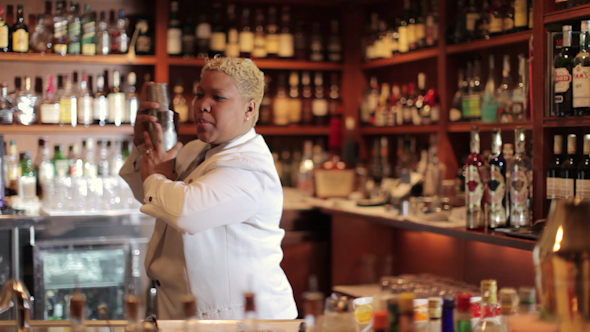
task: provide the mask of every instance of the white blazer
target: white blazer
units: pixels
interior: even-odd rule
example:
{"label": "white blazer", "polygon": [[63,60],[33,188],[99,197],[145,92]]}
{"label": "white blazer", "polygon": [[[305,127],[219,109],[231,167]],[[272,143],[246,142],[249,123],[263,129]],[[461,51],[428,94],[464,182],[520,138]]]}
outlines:
{"label": "white blazer", "polygon": [[182,181],[170,181],[160,174],[152,174],[143,183],[140,174],[144,145],[135,148],[119,173],[130,185],[136,198],[144,203],[140,211],[157,218],[154,232],[149,244],[145,262],[146,271],[150,278],[157,280],[158,288],[159,319],[183,319],[181,298],[190,292],[196,296],[199,316],[205,319],[242,319],[244,310],[244,291],[255,291],[258,317],[262,319],[292,319],[298,316],[291,286],[280,265],[283,255],[281,244],[285,232],[279,226],[283,208],[283,191],[271,152],[263,138],[252,128],[248,133],[229,142],[206,151],[210,146],[198,140],[190,142],[181,149],[176,159],[176,171],[180,175],[200,153],[207,151],[205,160]]}

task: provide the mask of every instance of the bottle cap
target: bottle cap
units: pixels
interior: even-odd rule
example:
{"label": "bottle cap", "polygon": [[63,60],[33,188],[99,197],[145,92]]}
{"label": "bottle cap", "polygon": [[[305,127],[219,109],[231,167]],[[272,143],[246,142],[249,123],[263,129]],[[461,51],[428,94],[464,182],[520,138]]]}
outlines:
{"label": "bottle cap", "polygon": [[443,301],[442,298],[438,297],[432,297],[428,298],[428,311],[429,317],[430,319],[437,318],[441,318],[442,314],[442,305]]}
{"label": "bottle cap", "polygon": [[492,279],[487,279],[489,280],[482,280],[481,283],[481,288],[482,302],[493,303],[497,303],[497,281]]}
{"label": "bottle cap", "polygon": [[188,294],[183,298],[182,303],[183,311],[186,319],[187,318],[188,318],[196,316],[197,312],[197,307],[196,298],[193,294]]}
{"label": "bottle cap", "polygon": [[567,32],[572,31],[572,26],[570,25],[564,25],[563,27],[562,25],[562,30],[563,32]]}
{"label": "bottle cap", "polygon": [[417,298],[416,294],[412,292],[406,292],[399,294],[398,301],[399,299],[399,307],[400,313],[408,313],[413,312],[413,300]]}
{"label": "bottle cap", "polygon": [[457,311],[462,312],[467,312],[470,310],[471,306],[471,301],[472,295],[470,294],[466,294],[462,293],[464,294],[458,294],[457,299]]}

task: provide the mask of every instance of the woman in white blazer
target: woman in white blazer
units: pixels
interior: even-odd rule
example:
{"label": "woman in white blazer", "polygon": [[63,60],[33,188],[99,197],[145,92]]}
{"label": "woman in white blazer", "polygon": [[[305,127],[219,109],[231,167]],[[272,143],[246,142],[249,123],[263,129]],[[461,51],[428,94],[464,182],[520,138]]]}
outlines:
{"label": "woman in white blazer", "polygon": [[[244,292],[255,292],[258,317],[262,319],[292,319],[298,317],[292,289],[280,265],[283,255],[281,247],[284,231],[279,226],[283,205],[283,192],[272,155],[262,136],[254,131],[264,90],[264,75],[250,59],[217,57],[209,60],[203,68],[194,106],[198,138],[184,146],[180,143],[167,153],[163,148],[161,127],[157,123],[158,142],[152,142],[144,129],[145,122],[155,122],[156,118],[141,113],[137,118],[134,140],[135,147],[119,174],[130,184],[136,198],[144,203],[140,210],[158,219],[147,251],[145,265],[148,276],[157,282],[160,319],[183,319],[181,298],[190,292],[196,296],[199,316],[205,319],[241,319],[244,312]],[[150,102],[141,102],[142,110],[158,107]]]}

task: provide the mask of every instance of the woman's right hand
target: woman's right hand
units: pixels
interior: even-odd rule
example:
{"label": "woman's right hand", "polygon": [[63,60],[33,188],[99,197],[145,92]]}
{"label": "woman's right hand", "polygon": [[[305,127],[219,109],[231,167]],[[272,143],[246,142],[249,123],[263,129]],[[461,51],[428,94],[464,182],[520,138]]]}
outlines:
{"label": "woman's right hand", "polygon": [[156,109],[160,106],[158,103],[147,101],[148,90],[148,86],[154,84],[154,82],[145,82],[142,88],[142,91],[140,95],[140,102],[136,120],[134,128],[134,135],[133,142],[135,146],[138,146],[144,144],[144,132],[148,130],[148,122],[157,122],[157,117],[151,116],[147,114],[147,109]]}

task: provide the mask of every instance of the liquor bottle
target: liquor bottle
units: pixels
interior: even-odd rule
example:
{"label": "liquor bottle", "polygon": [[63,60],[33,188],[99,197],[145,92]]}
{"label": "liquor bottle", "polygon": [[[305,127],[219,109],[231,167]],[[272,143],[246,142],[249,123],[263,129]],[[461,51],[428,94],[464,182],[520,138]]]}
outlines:
{"label": "liquor bottle", "polygon": [[65,10],[65,1],[61,0],[58,0],[56,4],[56,11],[55,15],[53,19],[54,23],[53,26],[53,53],[64,55],[66,55],[68,46],[67,43],[67,26],[68,22],[64,12]]}
{"label": "liquor bottle", "polygon": [[135,45],[135,53],[138,55],[147,55],[152,54],[152,40],[151,31],[149,31],[149,25],[148,18],[145,16],[139,15],[135,18],[137,19],[136,28],[140,30],[137,35],[137,39]]}
{"label": "liquor bottle", "polygon": [[198,21],[195,32],[197,40],[197,48],[195,53],[198,58],[206,58],[209,53],[209,47],[211,36],[211,26],[207,19],[206,6],[206,1],[201,1],[198,7],[200,10]]}
{"label": "liquor bottle", "polygon": [[463,118],[471,120],[477,120],[481,119],[481,108],[480,104],[481,98],[481,88],[480,86],[481,82],[480,78],[481,68],[479,59],[475,59],[472,66],[468,62],[467,73],[468,85],[467,92],[463,96]]}
{"label": "liquor bottle", "polygon": [[139,107],[139,98],[136,92],[136,74],[133,72],[129,72],[127,79],[127,83],[128,89],[126,97],[126,108],[128,113],[128,117],[129,123],[134,127],[136,120]]}
{"label": "liquor bottle", "polygon": [[213,57],[218,54],[223,56],[226,50],[226,43],[227,39],[226,32],[223,25],[222,20],[222,5],[219,3],[213,3],[213,17],[212,32],[209,47],[209,57]]}
{"label": "liquor bottle", "polygon": [[278,77],[277,88],[277,93],[273,101],[273,124],[279,126],[285,126],[289,124],[290,115],[289,110],[290,101],[287,96],[285,84],[285,76],[283,73],[279,73]]}
{"label": "liquor bottle", "polygon": [[291,71],[289,78],[289,95],[290,99],[289,102],[289,123],[298,124],[301,122],[302,116],[302,102],[300,98],[299,89],[299,74],[295,71]]}
{"label": "liquor bottle", "polygon": [[426,74],[422,72],[418,74],[418,83],[416,97],[414,100],[414,104],[417,111],[416,118],[414,121],[414,124],[431,124],[431,119],[430,106],[425,104],[425,98],[427,93],[426,86]]}
{"label": "liquor bottle", "polygon": [[481,280],[481,293],[482,299],[480,303],[481,309],[481,317],[478,321],[473,329],[474,332],[495,331],[500,331],[501,323],[497,314],[499,307],[497,301],[497,284],[496,280]]}
{"label": "liquor bottle", "polygon": [[106,70],[104,75],[97,75],[97,79],[96,84],[97,88],[96,92],[94,96],[94,123],[99,125],[104,126],[109,118],[109,102],[107,97],[109,89],[108,88],[108,73]]}
{"label": "liquor bottle", "polygon": [[439,20],[438,9],[438,5],[437,1],[432,1],[431,6],[430,4],[429,10],[426,17],[426,46],[430,47],[437,45],[439,36],[438,37],[439,25],[438,27]]}
{"label": "liquor bottle", "polygon": [[488,178],[485,161],[480,153],[480,139],[478,126],[471,129],[471,140],[470,147],[471,153],[468,158],[465,166],[466,170],[465,188],[466,198],[466,209],[467,213],[466,218],[468,229],[476,229],[484,227],[484,214],[485,192],[485,188]]}
{"label": "liquor bottle", "polygon": [[[182,302],[182,306],[184,317],[184,331],[198,331],[200,328],[200,321],[197,315],[197,309],[196,298],[193,294],[188,294],[183,297]],[[154,281],[154,289],[157,293],[157,287]]]}
{"label": "liquor bottle", "polygon": [[196,37],[192,18],[189,16],[186,20],[182,30],[182,54],[185,56],[191,56],[195,53],[196,44],[195,46]]}
{"label": "liquor bottle", "polygon": [[471,299],[471,294],[462,293],[457,295],[457,305],[455,313],[456,327],[456,332],[472,332],[471,318],[472,320]]}
{"label": "liquor bottle", "polygon": [[584,20],[581,22],[580,45],[580,51],[573,60],[573,110],[575,115],[586,115],[590,114],[590,54],[588,48],[588,43],[590,36],[590,20]]}
{"label": "liquor bottle", "polygon": [[17,5],[17,19],[16,23],[12,26],[11,31],[11,43],[13,52],[26,53],[29,51],[29,33],[28,27],[24,21],[24,16],[23,5]]}
{"label": "liquor bottle", "polygon": [[295,54],[294,45],[294,37],[290,29],[290,22],[291,24],[290,15],[290,6],[282,6],[281,23],[281,31],[279,35],[279,41],[278,56],[281,58],[293,58]]}
{"label": "liquor bottle", "polygon": [[42,189],[44,184],[50,183],[54,179],[55,175],[55,166],[51,160],[49,142],[46,138],[42,138],[38,140],[38,149],[36,157],[34,164],[37,174],[38,178],[38,186],[37,190],[41,195]]}
{"label": "liquor bottle", "polygon": [[66,77],[64,93],[60,95],[59,104],[60,102],[60,125],[71,124],[74,128],[77,124],[78,116],[78,108],[77,97],[73,89],[73,84],[72,75],[68,74]]}
{"label": "liquor bottle", "polygon": [[328,103],[325,97],[324,91],[323,80],[323,72],[316,72],[314,77],[315,93],[315,97],[312,102],[312,109],[314,117],[315,123],[318,125],[327,125],[328,121]]}
{"label": "liquor bottle", "polygon": [[425,20],[423,14],[423,9],[420,1],[414,1],[414,11],[416,18],[415,31],[416,47],[417,49],[424,48],[426,44],[426,29]]}
{"label": "liquor bottle", "polygon": [[184,87],[180,81],[174,86],[174,92],[175,94],[173,99],[174,111],[178,114],[180,122],[188,122],[188,106],[185,99],[183,95],[184,91]]}
{"label": "liquor bottle", "polygon": [[504,24],[504,8],[500,0],[492,0],[491,12],[490,17],[490,36],[494,37],[503,34]]}
{"label": "liquor bottle", "polygon": [[416,37],[416,18],[414,10],[413,12],[412,6],[410,6],[407,18],[407,24],[408,22],[407,28],[408,34],[407,32],[409,50],[411,51],[416,49],[417,48]]}
{"label": "liquor bottle", "polygon": [[10,189],[17,191],[18,189],[18,181],[21,176],[22,172],[22,167],[19,161],[19,155],[16,140],[11,140],[9,144],[8,153],[5,158],[6,176],[5,186]]}
{"label": "liquor bottle", "polygon": [[492,228],[505,227],[508,219],[507,209],[506,188],[506,162],[501,152],[502,144],[501,129],[495,129],[492,134],[492,154],[489,161],[490,169],[490,180],[488,184],[489,218],[489,227]]}
{"label": "liquor bottle", "polygon": [[97,177],[108,177],[110,174],[110,164],[108,150],[108,146],[110,145],[110,141],[104,140],[98,140],[98,148]]}
{"label": "liquor bottle", "polygon": [[515,0],[509,0],[507,4],[506,9],[504,13],[503,28],[503,33],[511,33],[515,31],[515,16],[514,18],[515,10],[514,6],[515,4]]}
{"label": "liquor bottle", "polygon": [[294,40],[295,56],[297,60],[306,60],[309,58],[308,51],[308,47],[307,36],[305,32],[305,23],[301,20],[297,22],[294,36]]}
{"label": "liquor bottle", "polygon": [[96,55],[96,45],[95,41],[96,33],[96,15],[91,10],[91,5],[86,3],[84,14],[81,19],[81,28],[82,32],[81,39],[81,53],[84,55]]}
{"label": "liquor bottle", "polygon": [[130,39],[127,30],[128,23],[126,18],[124,9],[120,9],[116,25],[116,29],[113,40],[113,44],[112,48],[113,48],[115,54],[125,54],[128,52]]}
{"label": "liquor bottle", "polygon": [[463,110],[462,112],[463,106],[463,84],[465,81],[465,72],[462,68],[459,69],[458,78],[457,91],[453,97],[452,104],[451,108],[449,112],[449,121],[458,121],[462,118]]}
{"label": "liquor bottle", "polygon": [[239,57],[240,53],[239,40],[239,35],[237,23],[236,13],[236,9],[235,4],[227,4],[227,16],[228,20],[227,37],[227,41],[225,53],[226,56],[235,57]]}
{"label": "liquor bottle", "polygon": [[15,23],[14,12],[14,6],[12,5],[6,5],[6,20],[7,24],[9,27],[13,25]]}
{"label": "liquor bottle", "polygon": [[489,0],[484,0],[481,7],[479,20],[476,24],[477,36],[479,38],[489,39],[490,35],[490,7]]}
{"label": "liquor bottle", "polygon": [[310,61],[324,61],[323,44],[322,37],[320,29],[320,22],[313,22],[312,34],[310,39],[311,45],[310,50],[311,48]]}
{"label": "liquor bottle", "polygon": [[389,110],[389,99],[390,99],[389,95],[390,89],[389,84],[383,83],[381,86],[381,93],[379,99],[379,103],[377,109],[375,110],[374,123],[375,126],[384,126],[386,123],[387,114]]}
{"label": "liquor bottle", "polygon": [[178,15],[179,6],[178,1],[172,1],[170,4],[170,8],[169,21],[167,35],[167,53],[170,55],[181,55],[182,51],[182,41],[181,43],[182,35],[181,24]]}
{"label": "liquor bottle", "polygon": [[60,178],[65,177],[69,175],[69,160],[66,158],[63,144],[59,144],[54,146],[54,156],[52,160],[55,170],[55,175]]}
{"label": "liquor bottle", "polygon": [[528,80],[527,74],[528,70],[528,60],[523,54],[519,54],[518,56],[519,68],[518,72],[519,74],[519,79],[518,83],[514,88],[511,93],[512,97],[512,102],[511,106],[510,113],[513,117],[515,121],[524,121],[528,114],[527,103],[528,90],[527,86]]}
{"label": "liquor bottle", "polygon": [[343,113],[339,90],[339,81],[337,73],[332,73],[331,76],[330,88],[329,97],[329,106],[328,104],[330,118],[337,115],[341,117],[342,111]]}
{"label": "liquor bottle", "polygon": [[48,85],[45,97],[41,104],[40,109],[40,122],[44,124],[58,124],[60,120],[60,105],[56,95],[55,76],[51,75],[48,78]]}
{"label": "liquor bottle", "polygon": [[576,200],[586,200],[590,199],[590,134],[586,134],[584,137],[583,154],[584,156],[582,160],[579,164],[577,170],[577,175],[575,187],[576,189],[576,194],[575,196]]}
{"label": "liquor bottle", "polygon": [[122,154],[122,144],[120,140],[115,140],[115,143],[113,148],[112,149],[112,154],[110,158],[110,174],[113,175],[118,175],[124,163],[124,160]]}
{"label": "liquor bottle", "polygon": [[279,44],[279,28],[276,21],[276,7],[270,6],[268,10],[268,17],[266,29],[266,44],[267,56],[271,58],[275,58],[278,56]]}
{"label": "liquor bottle", "polygon": [[25,76],[25,86],[24,90],[20,91],[16,99],[18,111],[14,119],[17,124],[29,125],[37,122],[37,116],[36,112],[40,97],[32,88],[31,76]]}
{"label": "liquor bottle", "polygon": [[52,1],[45,1],[45,12],[43,13],[45,29],[50,35],[53,35],[54,23],[54,18],[52,8]]}
{"label": "liquor bottle", "polygon": [[531,170],[529,157],[526,155],[525,146],[525,135],[524,128],[520,127],[515,129],[515,150],[514,163],[511,175],[511,184],[510,188],[511,192],[510,198],[511,204],[510,215],[510,225],[515,228],[524,227],[528,225],[530,217],[529,197],[530,183],[530,170]]}
{"label": "liquor bottle", "polygon": [[258,319],[256,311],[255,294],[251,292],[244,293],[245,303],[244,308],[245,308],[243,324],[244,326],[244,331],[258,331]]}
{"label": "liquor bottle", "polygon": [[266,35],[264,25],[264,14],[262,9],[258,8],[256,11],[255,25],[256,27],[254,39],[254,47],[252,53],[252,58],[263,58],[267,57],[266,39]]}
{"label": "liquor bottle", "polygon": [[461,85],[463,93],[462,94],[462,108],[461,106],[462,113],[462,117],[467,120],[469,120],[472,118],[471,113],[470,87],[470,81],[472,80],[473,72],[473,62],[469,61],[467,64],[465,78]]}
{"label": "liquor bottle", "polygon": [[69,162],[69,173],[71,178],[75,178],[83,176],[83,161],[81,157],[79,145],[77,144],[70,145],[69,148],[68,158]]}
{"label": "liquor bottle", "polygon": [[8,83],[1,83],[0,86],[0,125],[6,125],[13,124],[14,118],[14,113],[16,109],[16,106],[12,98],[8,94]]}
{"label": "liquor bottle", "polygon": [[312,158],[313,152],[313,143],[311,140],[307,140],[304,142],[303,153],[301,160],[300,165],[297,166],[298,171],[297,180],[297,188],[302,192],[304,196],[314,196],[314,177],[313,179],[314,162]]}
{"label": "liquor bottle", "polygon": [[576,171],[578,165],[576,153],[576,134],[570,134],[567,138],[567,155],[562,165],[561,172],[561,199],[573,199],[575,196],[575,179],[577,178]]}
{"label": "liquor bottle", "polygon": [[489,68],[488,79],[485,87],[483,96],[482,101],[482,122],[486,122],[493,123],[498,121],[498,108],[496,96],[496,87],[494,73],[495,75],[495,58],[493,53],[489,55]]}
{"label": "liquor bottle", "polygon": [[[548,167],[546,183],[546,193],[547,199],[560,199],[562,186],[561,171],[563,165],[562,157],[563,139],[561,135],[555,135],[554,138],[553,159]],[[576,188],[578,188],[578,180],[576,180]]]}
{"label": "liquor bottle", "polygon": [[430,138],[430,145],[428,149],[428,164],[426,168],[423,194],[425,196],[440,196],[442,193],[442,182],[445,175],[446,166],[441,162],[439,161],[437,144],[438,142],[438,136],[434,134]]}
{"label": "liquor bottle", "polygon": [[529,29],[529,21],[528,23],[529,15],[529,10],[527,0],[514,0],[514,19],[515,31],[523,31]]}
{"label": "liquor bottle", "polygon": [[52,36],[50,32],[46,29],[45,18],[43,14],[39,14],[37,23],[35,26],[35,30],[31,33],[30,38],[30,48],[33,52],[40,53],[44,53],[48,52],[51,48],[52,44]]}
{"label": "liquor bottle", "polygon": [[242,11],[241,28],[238,38],[239,39],[240,57],[250,58],[254,48],[254,33],[251,25],[250,12],[249,8],[245,7]]}
{"label": "liquor bottle", "polygon": [[32,152],[27,150],[24,154],[24,157],[21,163],[21,174],[18,180],[18,190],[17,188],[18,195],[23,203],[32,202],[38,201],[37,194],[37,177],[32,159]]}
{"label": "liquor bottle", "polygon": [[469,0],[468,7],[467,5],[466,22],[467,40],[470,41],[477,39],[478,35],[478,31],[476,30],[477,24],[480,18],[480,12],[477,7],[475,0]]}
{"label": "liquor bottle", "polygon": [[451,35],[449,36],[449,40],[453,43],[457,44],[465,41],[467,37],[466,23],[466,19],[465,0],[457,0],[457,7],[456,11],[458,16],[454,25],[454,28]]}
{"label": "liquor bottle", "polygon": [[100,15],[100,21],[99,21],[96,33],[96,46],[97,54],[102,55],[106,55],[110,54],[111,50],[111,40],[110,35],[108,31],[108,24],[106,20],[106,12],[101,10]]}
{"label": "liquor bottle", "polygon": [[10,38],[9,37],[9,32],[10,28],[5,19],[4,6],[0,6],[0,52],[8,52],[10,51],[9,42]]}
{"label": "liquor bottle", "polygon": [[313,93],[311,85],[311,77],[309,71],[304,71],[301,76],[302,92],[303,99],[302,104],[302,124],[309,124],[313,123],[314,119],[312,103],[312,99]]}
{"label": "liquor bottle", "polygon": [[518,296],[514,288],[502,288],[500,291],[500,302],[501,312],[500,321],[501,325],[500,332],[507,332],[511,331],[509,325],[509,321],[510,317],[517,314]]}
{"label": "liquor bottle", "polygon": [[93,138],[88,138],[83,141],[83,154],[84,170],[83,172],[85,177],[89,178],[93,178],[97,176],[98,168],[96,161],[96,156],[94,148],[95,148],[95,142]]}
{"label": "liquor bottle", "polygon": [[113,53],[116,51],[116,47],[114,48],[113,49],[114,40],[116,36],[117,31],[116,28],[116,24],[115,11],[116,10],[113,9],[109,10],[109,17],[107,26],[107,30],[109,34],[111,43],[111,53]]}
{"label": "liquor bottle", "polygon": [[270,84],[271,80],[270,76],[265,76],[264,94],[261,103],[260,107],[258,125],[270,125],[272,122],[273,111],[272,108],[272,99],[270,95]]}
{"label": "liquor bottle", "polygon": [[81,41],[80,37],[81,33],[81,24],[79,10],[78,1],[71,1],[70,9],[67,16],[68,26],[68,54],[81,54]]}
{"label": "liquor bottle", "polygon": [[89,78],[88,74],[84,74],[81,83],[80,91],[78,99],[78,123],[83,125],[88,126],[93,123],[94,119],[94,98],[92,93],[89,88]]}
{"label": "liquor bottle", "polygon": [[394,83],[392,88],[391,99],[391,104],[392,108],[390,114],[390,118],[386,121],[388,126],[400,125],[403,124],[403,106],[401,100],[402,97],[401,92],[401,88],[399,83]]}
{"label": "liquor bottle", "polygon": [[511,94],[512,88],[512,82],[510,72],[510,55],[504,55],[503,63],[502,78],[501,84],[498,88],[497,97],[498,113],[502,122],[512,122],[513,120],[511,112],[512,102]]}
{"label": "liquor bottle", "polygon": [[113,86],[110,92],[107,97],[109,104],[109,113],[108,122],[119,126],[123,123],[127,121],[126,98],[125,94],[121,88],[121,77],[119,72],[115,70],[113,73]]}
{"label": "liquor bottle", "polygon": [[429,297],[428,300],[428,321],[426,329],[426,332],[442,332],[442,311],[443,299],[439,297]]}
{"label": "liquor bottle", "polygon": [[328,60],[332,62],[340,62],[342,59],[342,46],[340,34],[339,29],[339,24],[338,20],[331,20],[331,33],[328,42]]}
{"label": "liquor bottle", "polygon": [[554,62],[553,83],[554,81],[554,111],[555,115],[561,117],[573,115],[572,102],[572,75],[573,63],[571,51],[572,25],[565,25],[562,27],[563,35],[563,46],[559,54],[555,57]]}
{"label": "liquor bottle", "polygon": [[414,314],[413,303],[416,298],[416,294],[413,292],[405,292],[398,295],[399,311],[399,331],[414,331]]}

